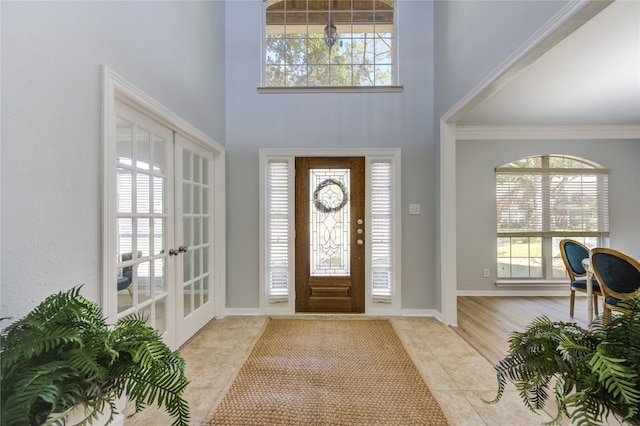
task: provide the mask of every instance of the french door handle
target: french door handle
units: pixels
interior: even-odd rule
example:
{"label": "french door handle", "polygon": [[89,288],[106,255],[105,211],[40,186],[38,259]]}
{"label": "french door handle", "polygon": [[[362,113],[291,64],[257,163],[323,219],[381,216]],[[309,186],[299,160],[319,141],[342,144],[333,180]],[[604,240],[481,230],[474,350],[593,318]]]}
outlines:
{"label": "french door handle", "polygon": [[169,255],[172,256],[176,256],[180,254],[188,251],[189,248],[190,247],[181,245],[181,246],[178,247],[178,249],[173,249],[173,248],[169,250]]}

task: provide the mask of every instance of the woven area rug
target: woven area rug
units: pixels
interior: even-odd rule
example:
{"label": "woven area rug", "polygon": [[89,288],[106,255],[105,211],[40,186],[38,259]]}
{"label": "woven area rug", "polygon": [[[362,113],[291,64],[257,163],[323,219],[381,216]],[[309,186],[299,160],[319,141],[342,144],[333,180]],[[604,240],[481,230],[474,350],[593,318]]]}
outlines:
{"label": "woven area rug", "polygon": [[299,319],[271,319],[230,387],[210,417],[209,425],[448,425],[444,415],[389,322],[385,320]]}

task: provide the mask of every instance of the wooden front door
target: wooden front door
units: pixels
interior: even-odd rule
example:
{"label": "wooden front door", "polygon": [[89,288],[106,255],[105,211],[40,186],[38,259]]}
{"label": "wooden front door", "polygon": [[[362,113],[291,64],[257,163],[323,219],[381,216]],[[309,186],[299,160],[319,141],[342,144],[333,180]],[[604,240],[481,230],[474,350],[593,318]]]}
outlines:
{"label": "wooden front door", "polygon": [[365,279],[365,231],[364,224],[365,162],[364,157],[306,157],[296,158],[295,199],[295,217],[296,241],[295,246],[296,268],[296,312],[364,313]]}

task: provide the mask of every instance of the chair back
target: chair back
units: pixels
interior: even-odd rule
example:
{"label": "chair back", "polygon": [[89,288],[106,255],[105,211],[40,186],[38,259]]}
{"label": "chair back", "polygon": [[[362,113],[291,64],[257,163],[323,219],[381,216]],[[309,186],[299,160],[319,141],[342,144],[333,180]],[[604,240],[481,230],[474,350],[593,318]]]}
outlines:
{"label": "chair back", "polygon": [[586,275],[586,271],[582,264],[582,260],[589,257],[589,248],[575,240],[567,239],[562,239],[559,244],[561,255],[566,268],[569,275],[570,281],[574,282],[576,277],[581,277]]}
{"label": "chair back", "polygon": [[[133,268],[132,266],[128,266],[123,268],[122,273],[123,276],[128,277],[132,282],[133,278]],[[124,262],[132,260],[133,256],[133,252],[122,253],[122,261]],[[138,251],[137,254],[138,258],[142,258],[142,251]]]}
{"label": "chair back", "polygon": [[593,248],[590,255],[593,271],[600,285],[605,297],[612,296],[619,299],[630,299],[640,294],[640,262],[624,253],[614,249],[608,248]]}

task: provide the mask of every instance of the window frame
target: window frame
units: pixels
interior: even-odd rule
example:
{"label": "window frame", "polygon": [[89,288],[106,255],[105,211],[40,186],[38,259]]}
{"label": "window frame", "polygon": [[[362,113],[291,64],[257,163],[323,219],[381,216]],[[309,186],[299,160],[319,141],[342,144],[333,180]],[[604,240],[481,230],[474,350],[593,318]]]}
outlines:
{"label": "window frame", "polygon": [[[545,154],[525,157],[496,168],[496,200],[497,214],[496,218],[497,242],[496,264],[497,272],[497,284],[564,282],[567,276],[565,272],[561,278],[554,273],[554,269],[564,269],[557,244],[562,238],[571,238],[579,240],[589,246],[608,246],[609,228],[609,209],[608,194],[609,188],[608,177],[611,171],[592,161],[579,157],[555,154]],[[520,175],[540,179],[535,184],[534,199],[539,198],[535,205],[536,212],[540,217],[537,222],[530,222],[530,218],[526,218],[526,229],[500,230],[500,215],[503,210],[499,207],[512,197],[501,187],[500,176],[515,176]],[[559,228],[552,223],[552,218],[558,216],[558,210],[553,208],[552,177],[560,175],[577,176],[581,178],[578,192],[573,187],[573,197],[594,197],[596,204],[589,215],[581,215],[582,230]],[[512,239],[508,247],[512,247],[514,238],[527,239],[529,246],[528,256],[514,256],[512,251],[506,256],[501,256],[501,239]],[[529,259],[528,264],[521,267],[529,270],[527,274],[513,274],[514,259]],[[551,167],[550,158],[572,161],[574,167]],[[525,166],[516,168],[515,163],[524,162],[531,159],[539,159],[540,163],[537,167]],[[539,240],[540,257],[531,256],[531,240]],[[589,217],[596,217],[596,227],[585,230],[584,221]],[[532,265],[536,258],[540,260],[540,275],[531,275]],[[501,259],[508,260],[509,274],[501,273]],[[565,186],[571,190],[572,183],[564,182],[561,194],[566,198]],[[581,185],[585,177],[595,178],[595,183]]]}
{"label": "window frame", "polygon": [[[266,61],[267,49],[267,9],[275,0],[263,0],[261,15],[261,51],[260,66],[261,71],[260,80],[261,84],[258,88],[258,93],[304,93],[333,92],[354,92],[358,93],[403,92],[403,86],[399,85],[400,78],[399,74],[398,55],[398,0],[391,0],[393,3],[393,27],[392,36],[393,44],[391,54],[391,70],[393,78],[389,85],[368,85],[328,86],[313,86],[309,85],[301,86],[268,86],[266,82],[267,78],[267,65]],[[305,66],[309,63],[305,61]],[[353,60],[350,64],[354,64]]]}

